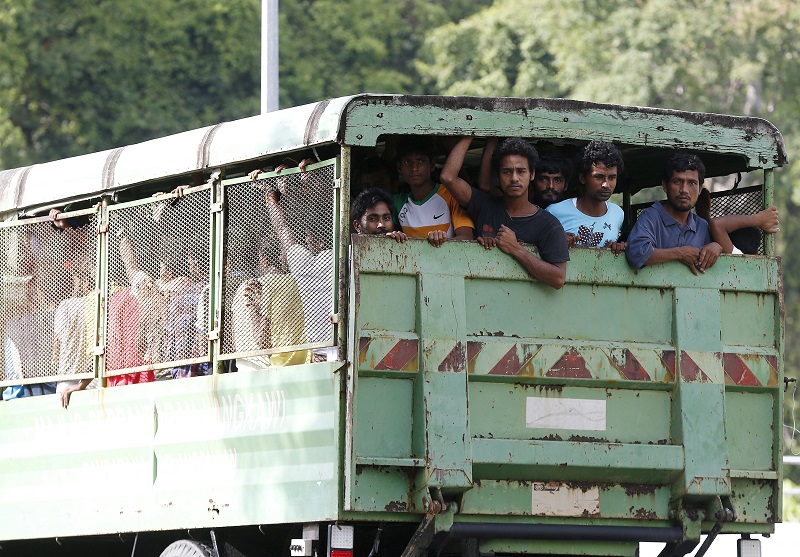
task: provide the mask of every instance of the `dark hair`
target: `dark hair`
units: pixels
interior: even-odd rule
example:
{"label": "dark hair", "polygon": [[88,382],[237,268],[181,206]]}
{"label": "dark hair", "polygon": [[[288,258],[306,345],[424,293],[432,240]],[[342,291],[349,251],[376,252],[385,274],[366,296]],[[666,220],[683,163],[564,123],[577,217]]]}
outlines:
{"label": "dark hair", "polygon": [[592,165],[598,162],[602,162],[607,167],[616,167],[619,174],[624,170],[624,164],[621,152],[613,143],[593,140],[585,147],[579,163],[580,167],[580,173],[585,175],[591,172]]}
{"label": "dark hair", "polygon": [[541,157],[536,167],[536,173],[561,174],[567,183],[571,178],[572,174],[572,164],[570,160],[562,156],[554,154],[546,154]]}
{"label": "dark hair", "polygon": [[363,160],[360,165],[359,174],[358,172],[359,178],[364,174],[368,174],[380,171],[385,171],[391,176],[395,171],[387,161],[377,157],[370,157]]}
{"label": "dark hair", "polygon": [[423,136],[406,136],[399,139],[396,148],[396,161],[399,163],[405,156],[416,153],[423,154],[433,161],[435,153],[433,143],[430,138]]}
{"label": "dark hair", "polygon": [[761,232],[758,228],[752,227],[748,227],[735,230],[729,233],[730,239],[734,246],[740,250],[745,254],[751,255],[758,254],[761,241]]}
{"label": "dark hair", "polygon": [[364,215],[368,209],[381,202],[385,202],[391,211],[393,204],[393,199],[389,193],[379,188],[369,188],[360,193],[355,199],[352,204],[351,213],[352,220],[360,220]]}
{"label": "dark hair", "polygon": [[665,184],[671,180],[673,172],[681,172],[689,170],[697,170],[700,184],[704,181],[706,169],[700,158],[696,155],[684,152],[674,152],[667,160],[664,166],[662,177],[662,182]]}
{"label": "dark hair", "polygon": [[503,158],[509,155],[519,155],[527,158],[530,170],[534,172],[539,162],[539,157],[535,148],[525,140],[519,137],[512,137],[506,139],[501,142],[493,153],[491,162],[493,173],[497,174],[500,168],[500,164]]}

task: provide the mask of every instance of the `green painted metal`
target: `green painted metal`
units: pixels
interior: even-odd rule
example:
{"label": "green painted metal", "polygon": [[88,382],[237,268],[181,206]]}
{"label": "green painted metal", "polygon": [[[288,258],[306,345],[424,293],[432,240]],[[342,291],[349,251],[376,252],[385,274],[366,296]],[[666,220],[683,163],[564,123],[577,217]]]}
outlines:
{"label": "green painted metal", "polygon": [[[397,519],[396,511],[423,512],[439,494],[460,501],[456,521],[502,522],[514,518],[573,525],[591,517],[596,524],[666,526],[681,524],[690,537],[711,529],[726,505],[737,511],[737,521],[725,524],[725,532],[771,532],[777,513],[780,431],[774,410],[781,402],[779,265],[774,258],[723,256],[712,270],[698,277],[677,263],[632,272],[624,259],[600,250],[572,249],[565,286],[560,292],[532,281],[517,263],[497,250],[488,252],[474,243],[449,242],[439,250],[414,239],[402,244],[369,237],[353,237],[349,353],[356,370],[348,385],[348,406],[353,417],[346,425],[351,444],[344,468],[346,515],[386,511],[388,520]],[[560,544],[483,542],[481,551],[499,544],[507,550],[557,552]],[[599,547],[575,543],[577,554],[604,555]],[[609,554],[625,554],[616,545]]]}
{"label": "green painted metal", "polygon": [[0,462],[0,508],[4,508],[0,539],[18,539],[171,529],[202,528],[291,521],[316,521],[336,519],[339,499],[339,454],[340,362],[230,374],[88,391],[74,394],[68,411],[63,411],[56,397],[41,397],[0,404],[0,419],[3,424],[3,458]]}
{"label": "green painted metal", "polygon": [[[724,256],[705,275],[695,276],[677,262],[633,271],[623,258],[602,250],[572,249],[565,286],[559,292],[536,283],[512,258],[472,243],[448,242],[438,250],[415,238],[403,244],[372,237],[348,237],[352,146],[371,146],[384,134],[511,135],[570,141],[605,139],[636,147],[707,149],[711,167],[720,172],[765,168],[765,202],[772,201],[774,183],[772,168],[784,164],[785,152],[779,132],[763,120],[559,100],[450,98],[367,95],[304,107],[273,120],[291,131],[259,139],[269,153],[338,139],[342,147],[334,168],[338,183],[334,220],[337,289],[335,335],[343,361],[221,375],[219,333],[224,210],[212,211],[211,357],[217,372],[214,376],[76,393],[67,412],[58,407],[55,397],[39,397],[0,405],[0,502],[0,540],[261,524],[333,521],[418,523],[444,501],[457,502],[458,513],[438,516],[437,528],[446,530],[450,522],[681,527],[690,540],[711,529],[726,504],[738,513],[722,532],[769,533],[780,516],[783,323],[780,267],[777,258]],[[484,540],[480,551],[556,554],[633,555],[636,543]],[[255,157],[225,135],[242,139],[255,120],[222,127],[208,138],[208,158],[221,166]],[[224,186],[214,180],[209,186],[214,203],[224,209]],[[63,490],[78,478],[94,478],[77,490]],[[99,278],[101,293],[109,290],[104,272]],[[101,269],[109,247],[101,241]],[[103,376],[103,356],[98,354],[99,377]]]}
{"label": "green painted metal", "polygon": [[346,107],[345,142],[350,145],[375,145],[378,136],[383,133],[445,135],[462,132],[478,136],[517,136],[550,139],[590,140],[594,139],[653,148],[692,149],[714,153],[736,154],[744,158],[749,168],[768,168],[784,165],[786,153],[780,133],[766,120],[701,113],[691,113],[660,109],[600,104],[562,99],[494,99],[397,96],[367,96],[353,98]]}

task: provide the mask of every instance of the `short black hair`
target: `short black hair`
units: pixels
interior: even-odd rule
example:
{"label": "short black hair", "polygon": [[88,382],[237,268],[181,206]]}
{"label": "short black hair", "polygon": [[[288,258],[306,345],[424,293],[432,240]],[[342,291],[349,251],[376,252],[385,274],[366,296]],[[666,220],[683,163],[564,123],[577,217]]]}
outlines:
{"label": "short black hair", "polygon": [[384,190],[379,188],[368,188],[359,194],[352,203],[351,212],[351,219],[360,221],[368,209],[381,202],[385,202],[391,212],[393,205],[393,200],[390,194]]}
{"label": "short black hair", "polygon": [[396,160],[398,163],[407,155],[418,153],[426,155],[432,162],[435,155],[435,151],[432,139],[424,136],[404,136],[398,140],[396,148]]}
{"label": "short black hair", "polygon": [[492,156],[492,170],[496,175],[499,171],[501,162],[504,157],[511,155],[519,155],[527,158],[530,171],[534,173],[539,161],[538,151],[532,145],[522,138],[518,137],[511,137],[502,141],[495,150]]}
{"label": "short black hair", "polygon": [[584,149],[580,161],[580,173],[586,176],[591,170],[593,165],[598,162],[602,162],[607,168],[616,167],[619,174],[624,170],[624,163],[621,151],[612,143],[608,142],[593,140]]}
{"label": "short black hair", "polygon": [[680,151],[672,154],[667,160],[664,166],[662,174],[662,183],[667,184],[672,177],[673,172],[681,172],[689,170],[697,170],[700,184],[704,181],[706,169],[700,158],[696,155]]}
{"label": "short black hair", "polygon": [[571,161],[566,157],[555,154],[546,154],[541,156],[537,165],[536,166],[536,173],[559,174],[563,175],[566,183],[571,179],[573,167]]}

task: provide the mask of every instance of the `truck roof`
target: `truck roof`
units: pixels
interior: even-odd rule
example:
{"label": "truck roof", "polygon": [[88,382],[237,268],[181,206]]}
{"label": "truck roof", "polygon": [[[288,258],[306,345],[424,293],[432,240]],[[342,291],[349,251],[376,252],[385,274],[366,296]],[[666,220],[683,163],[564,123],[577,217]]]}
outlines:
{"label": "truck roof", "polygon": [[682,149],[702,153],[709,177],[785,165],[787,157],[783,139],[777,128],[765,119],[633,106],[602,104],[567,99],[462,97],[362,94],[337,98],[201,128],[119,148],[0,172],[0,213],[93,197],[147,182],[259,159],[283,152],[336,142],[354,146],[375,146],[382,135],[396,134],[501,136],[516,135],[559,143],[577,143],[597,139],[618,143],[624,153],[627,175],[637,177],[628,187],[635,190],[657,184],[661,149]]}

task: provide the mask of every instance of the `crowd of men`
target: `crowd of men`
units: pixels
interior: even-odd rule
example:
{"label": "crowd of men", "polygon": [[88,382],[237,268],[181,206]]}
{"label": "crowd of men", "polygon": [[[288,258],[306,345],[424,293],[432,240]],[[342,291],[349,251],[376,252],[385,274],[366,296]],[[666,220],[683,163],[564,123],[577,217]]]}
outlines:
{"label": "crowd of men", "polygon": [[[731,236],[743,231],[774,233],[778,230],[778,213],[774,206],[752,215],[731,215],[710,219],[710,198],[703,186],[706,168],[698,156],[684,152],[671,152],[664,163],[661,185],[667,197],[643,211],[624,239],[624,211],[610,200],[625,166],[620,148],[609,142],[590,141],[575,162],[579,184],[574,196],[566,197],[574,163],[569,157],[553,152],[540,158],[535,147],[523,138],[489,139],[484,147],[477,188],[468,182],[463,166],[474,138],[465,136],[453,144],[436,182],[433,144],[428,138],[414,136],[399,142],[396,148],[396,169],[407,191],[388,196],[395,189],[389,176],[380,187],[367,187],[354,199],[352,213],[354,229],[360,234],[384,234],[402,242],[407,237],[427,238],[431,245],[440,247],[445,240],[476,240],[487,249],[497,247],[512,257],[535,279],[558,290],[564,284],[570,248],[576,246],[607,249],[618,255],[624,253],[633,269],[679,260],[695,274],[703,273],[714,265],[721,253],[740,253]],[[537,247],[538,258],[525,248],[521,242]],[[756,253],[752,244],[745,253]]]}
{"label": "crowd of men", "polygon": [[[393,141],[394,165],[373,155],[356,163],[351,214],[353,229],[358,234],[382,235],[400,243],[411,237],[424,238],[436,248],[451,240],[476,241],[486,249],[498,248],[519,263],[535,280],[559,290],[564,284],[572,247],[606,249],[625,256],[634,270],[675,260],[684,264],[696,275],[708,271],[723,253],[756,253],[761,231],[772,234],[778,230],[778,211],[773,207],[754,214],[710,218],[710,196],[703,186],[706,169],[698,156],[683,151],[666,154],[660,183],[666,197],[643,211],[626,235],[623,209],[610,201],[625,167],[621,150],[610,142],[592,141],[570,156],[552,148],[541,156],[530,142],[520,137],[486,140],[477,176],[464,166],[474,139],[468,136],[449,142],[443,167],[437,170],[434,144],[428,137],[414,136]],[[333,282],[332,191],[317,191],[304,169],[313,160],[303,160],[293,188],[285,178],[273,179],[279,186],[264,187],[258,170],[251,174],[253,197],[240,199],[239,214],[262,215],[255,229],[226,228],[222,354],[237,355],[225,361],[222,371],[298,364],[338,359],[332,340]],[[159,203],[139,221],[117,226],[109,243],[111,256],[107,326],[106,374],[108,386],[154,381],[157,364],[173,365],[159,372],[161,379],[208,375],[209,256],[205,237],[189,239],[174,225],[205,216],[180,201],[180,187],[173,203]],[[56,213],[44,236],[29,233],[21,244],[19,277],[32,276],[24,303],[5,324],[5,366],[7,379],[29,378],[33,369],[53,368],[59,376],[88,375],[93,369],[96,291],[91,257],[77,252],[64,262],[43,258],[43,254],[65,254],[63,249],[44,250],[40,246],[91,233],[85,223],[70,224]],[[59,392],[65,408],[72,392],[91,387],[91,379],[9,386],[1,394],[3,400]],[[574,167],[578,191],[569,192]],[[747,240],[747,231],[755,231],[756,243]],[[64,276],[53,281],[53,268]],[[62,290],[43,286],[59,284]]]}

